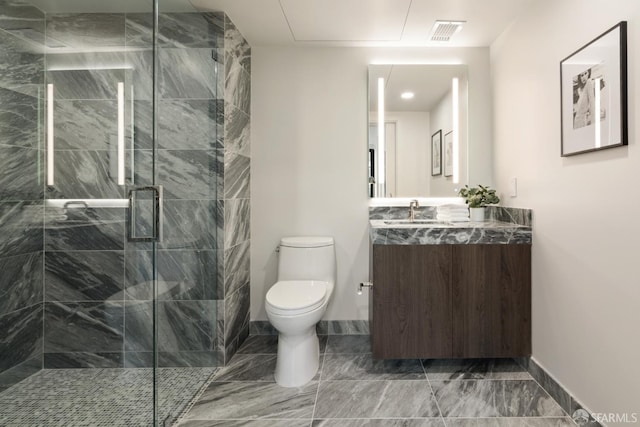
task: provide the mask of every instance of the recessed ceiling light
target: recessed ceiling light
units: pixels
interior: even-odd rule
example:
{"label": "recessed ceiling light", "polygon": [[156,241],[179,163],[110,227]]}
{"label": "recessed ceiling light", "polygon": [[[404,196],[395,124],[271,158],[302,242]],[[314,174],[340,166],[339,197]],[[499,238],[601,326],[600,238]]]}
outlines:
{"label": "recessed ceiling light", "polygon": [[412,92],[405,92],[401,94],[401,98],[404,99],[412,99],[414,97],[414,93]]}
{"label": "recessed ceiling light", "polygon": [[435,22],[435,23],[431,31],[430,36],[431,41],[445,42],[450,41],[451,37],[462,29],[462,25],[466,22],[464,21],[443,21],[439,20]]}

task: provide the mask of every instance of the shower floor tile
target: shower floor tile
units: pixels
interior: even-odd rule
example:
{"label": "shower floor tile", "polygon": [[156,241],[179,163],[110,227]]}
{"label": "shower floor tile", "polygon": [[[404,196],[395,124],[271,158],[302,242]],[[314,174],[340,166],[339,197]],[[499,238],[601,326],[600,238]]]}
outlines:
{"label": "shower floor tile", "polygon": [[[0,425],[10,427],[47,426],[74,426],[151,426],[153,418],[153,369],[58,369],[56,370],[42,370],[12,387],[0,393]],[[160,420],[169,417],[175,419],[184,411],[200,389],[216,372],[216,368],[162,368],[157,371],[158,397]]]}

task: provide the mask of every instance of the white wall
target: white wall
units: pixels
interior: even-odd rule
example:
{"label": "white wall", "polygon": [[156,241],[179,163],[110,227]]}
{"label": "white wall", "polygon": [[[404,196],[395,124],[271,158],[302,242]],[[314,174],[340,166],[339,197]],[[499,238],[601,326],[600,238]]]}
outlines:
{"label": "white wall", "polygon": [[[534,213],[533,274],[533,357],[588,408],[595,412],[640,413],[640,276],[638,272],[640,232],[638,224],[640,200],[634,193],[640,180],[640,154],[638,144],[640,60],[640,2],[636,0],[540,0],[491,47],[492,78],[494,90],[495,176],[497,188],[505,193],[509,177],[518,177],[518,198],[502,198],[506,205],[532,208]],[[629,146],[564,158],[560,158],[560,61],[621,20],[629,22]]]}
{"label": "white wall", "polygon": [[[401,48],[384,49],[378,48],[253,47],[252,52],[252,84],[251,271],[251,320],[266,319],[264,296],[276,277],[277,260],[275,250],[281,236],[300,234],[324,234],[334,236],[336,241],[338,276],[337,286],[325,318],[333,320],[368,319],[368,295],[356,296],[356,284],[368,279],[368,210],[366,157],[368,108],[367,95],[367,66],[371,63],[468,63],[470,96],[474,116],[469,124],[479,155],[491,159],[491,126],[488,48],[449,49]],[[491,176],[490,166],[477,171],[478,175]]]}
{"label": "white wall", "polygon": [[429,126],[430,120],[428,112],[385,112],[386,120],[396,122],[396,193],[392,197],[428,197],[430,193],[428,179],[430,175],[429,149],[430,145]]}

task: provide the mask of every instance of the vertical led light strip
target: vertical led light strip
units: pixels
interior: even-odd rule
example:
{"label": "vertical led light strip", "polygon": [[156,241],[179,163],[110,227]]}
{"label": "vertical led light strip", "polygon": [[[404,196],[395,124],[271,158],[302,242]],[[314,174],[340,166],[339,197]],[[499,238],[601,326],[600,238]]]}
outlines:
{"label": "vertical led light strip", "polygon": [[459,174],[459,82],[458,78],[452,78],[452,122],[453,166],[453,183],[458,184],[460,179]]}
{"label": "vertical led light strip", "polygon": [[52,186],[54,185],[54,117],[53,113],[54,109],[54,88],[53,84],[48,84],[47,87],[47,185]]}
{"label": "vertical led light strip", "polygon": [[379,192],[378,197],[385,197],[385,182],[386,184],[385,175],[386,174],[385,167],[385,112],[384,83],[384,78],[378,78],[378,124],[377,128],[378,134],[378,180],[377,178]]}
{"label": "vertical led light strip", "polygon": [[118,82],[117,99],[118,104],[117,143],[117,158],[118,164],[117,181],[118,185],[124,185],[125,181],[124,136],[124,129],[125,125],[124,120],[124,82]]}
{"label": "vertical led light strip", "polygon": [[601,80],[600,78],[594,78],[595,102],[595,107],[593,112],[593,120],[595,120],[595,148],[601,148],[601,123],[600,119],[601,103],[600,85]]}

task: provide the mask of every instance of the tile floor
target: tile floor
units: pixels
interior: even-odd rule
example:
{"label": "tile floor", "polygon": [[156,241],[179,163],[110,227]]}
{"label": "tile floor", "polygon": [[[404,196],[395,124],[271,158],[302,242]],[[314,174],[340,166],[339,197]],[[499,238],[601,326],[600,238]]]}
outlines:
{"label": "tile floor", "polygon": [[[68,369],[42,370],[10,388],[0,393],[0,427],[69,427],[92,426],[127,427],[147,427],[153,425],[153,369],[115,369]],[[161,368],[157,372],[159,410],[160,420],[166,417],[177,418],[185,410],[200,388],[206,384],[216,370],[215,368]]]}
{"label": "tile floor", "polygon": [[321,368],[315,378],[307,385],[297,388],[282,388],[273,379],[277,346],[277,336],[255,336],[249,337],[228,366],[219,370],[203,393],[179,422],[180,427],[246,426],[251,427],[468,427],[548,427],[575,426],[573,422],[557,403],[513,360],[401,360],[375,361],[369,351],[369,337],[360,335],[334,335],[321,337]]}

